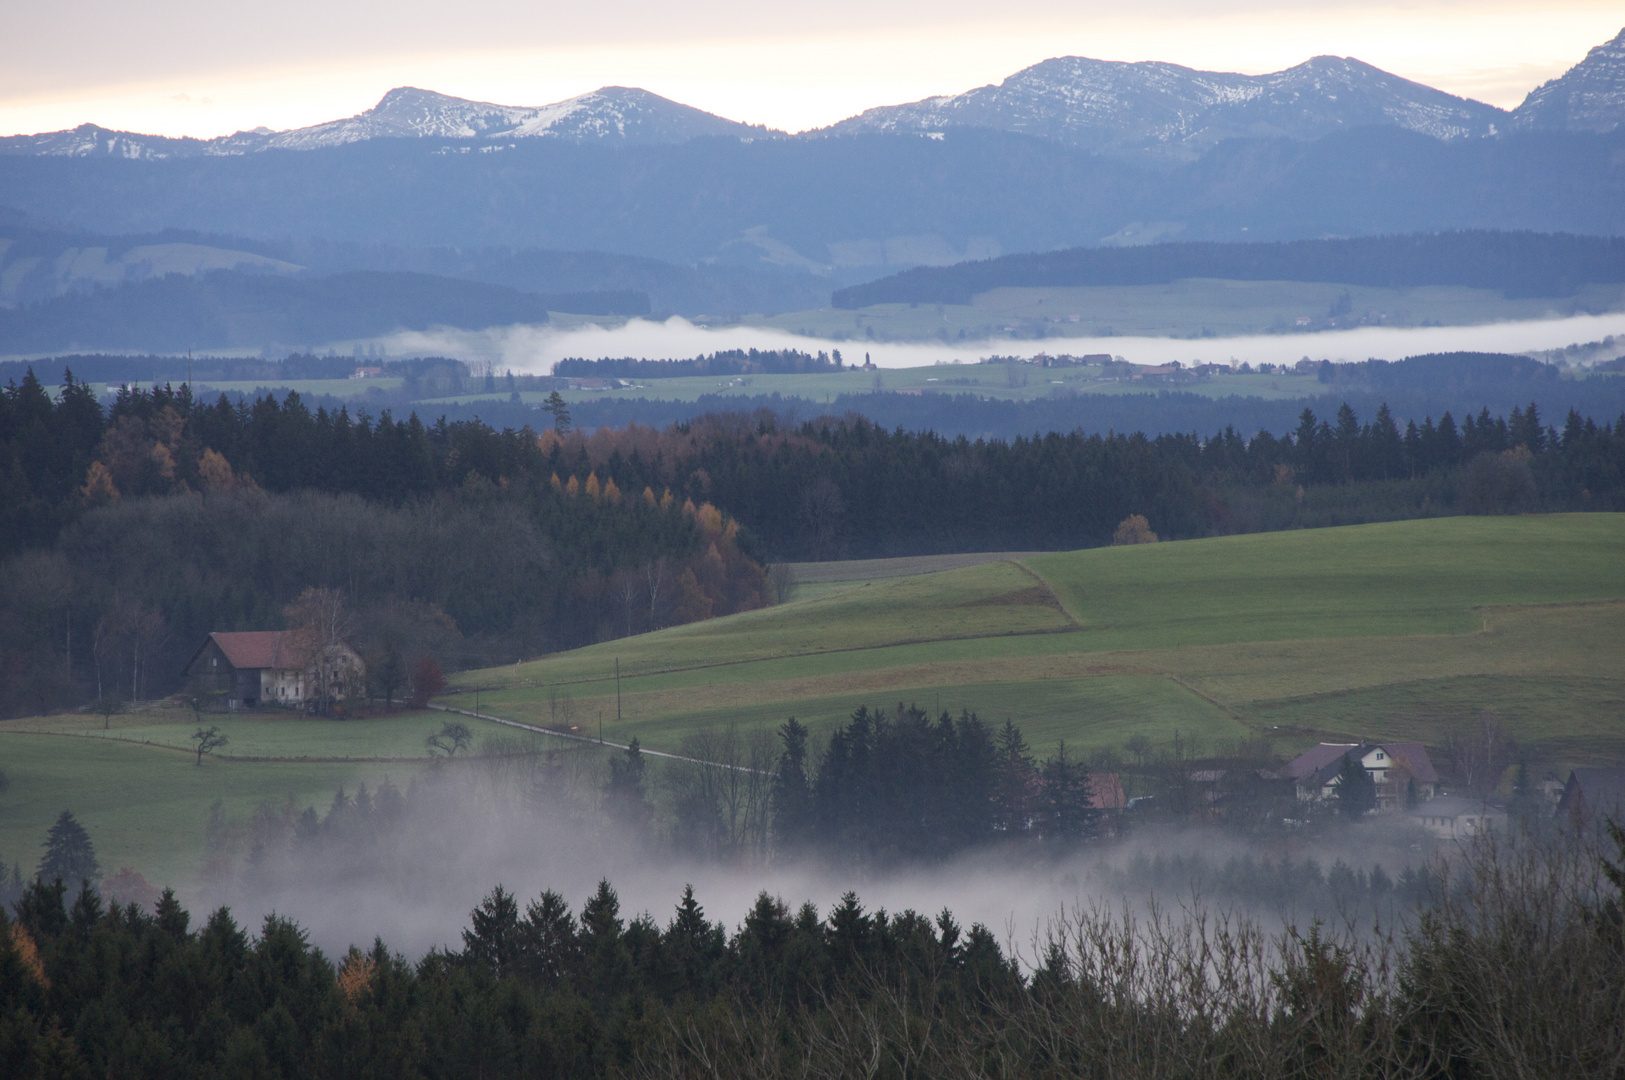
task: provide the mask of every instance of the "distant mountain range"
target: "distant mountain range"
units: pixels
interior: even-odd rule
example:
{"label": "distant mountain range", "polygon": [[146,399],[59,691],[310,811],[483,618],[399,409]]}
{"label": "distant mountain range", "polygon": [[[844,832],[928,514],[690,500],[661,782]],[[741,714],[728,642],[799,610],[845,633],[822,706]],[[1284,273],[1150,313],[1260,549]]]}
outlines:
{"label": "distant mountain range", "polygon": [[[1563,77],[1541,86],[1513,111],[1452,95],[1380,70],[1351,57],[1320,56],[1286,70],[1258,76],[1202,71],[1162,62],[1116,62],[1069,56],[1050,59],[1016,73],[999,84],[900,105],[878,107],[803,137],[860,133],[939,134],[951,128],[977,127],[1041,137],[1100,152],[1192,160],[1223,140],[1239,138],[1313,139],[1358,126],[1390,125],[1444,140],[1484,137],[1515,130],[1616,131],[1625,120],[1625,36],[1625,31],[1592,51]],[[84,125],[70,130],[0,138],[0,153],[80,157],[156,158],[242,155],[271,150],[314,150],[379,139],[471,140],[485,150],[531,138],[644,145],[678,144],[698,137],[789,138],[784,132],[743,124],[635,88],[607,87],[554,104],[532,107],[475,102],[407,86],[389,90],[375,107],[348,118],[278,133],[263,128],[208,140],[151,136]]]}
{"label": "distant mountain range", "polygon": [[[650,310],[688,315],[795,311],[824,305],[833,291],[908,269],[1070,249],[1207,241],[1239,243],[1476,230],[1625,234],[1625,31],[1509,112],[1431,89],[1356,61],[1325,56],[1268,76],[1207,73],[1171,65],[1054,58],[980,90],[869,111],[826,129],[793,136],[724,119],[638,89],[610,87],[545,107],[505,107],[401,87],[358,116],[285,132],[253,131],[211,140],[169,139],[95,128],[0,138],[0,307],[54,303],[33,321],[7,321],[14,335],[69,333],[72,319],[119,320],[131,309],[73,298],[100,288],[127,290],[152,279],[222,272],[300,281],[353,272],[429,275],[547,295],[646,294]],[[305,289],[214,285],[161,292],[167,304],[314,305],[321,298]],[[440,290],[453,313],[522,309],[531,299],[474,299],[451,286],[418,283],[419,296]],[[306,331],[253,315],[228,332],[306,343]],[[843,304],[879,293],[845,292]]]}
{"label": "distant mountain range", "polygon": [[1351,127],[1389,124],[1444,140],[1493,135],[1509,114],[1493,106],[1451,95],[1390,74],[1355,59],[1323,56],[1281,72],[1258,76],[1199,71],[1162,62],[1125,63],[1070,57],[1051,59],[1012,75],[1001,84],[903,105],[875,108],[830,127],[829,132],[939,132],[958,127],[987,127],[1050,138],[1097,151],[1146,154],[1191,160],[1225,139],[1286,137],[1309,140]]}
{"label": "distant mountain range", "polygon": [[699,136],[749,137],[768,134],[767,129],[731,121],[636,88],[608,87],[546,106],[518,107],[471,101],[412,87],[400,87],[387,92],[376,106],[357,115],[304,128],[278,132],[263,128],[208,140],[162,137],[106,129],[90,123],[65,131],[0,138],[0,153],[136,159],[242,155],[271,150],[316,150],[378,139],[478,140],[496,146],[519,139],[544,138],[574,141],[611,141],[640,145],[680,143]]}
{"label": "distant mountain range", "polygon": [[1309,140],[1354,127],[1394,126],[1442,140],[1481,138],[1511,131],[1614,132],[1625,123],[1625,32],[1599,46],[1561,78],[1542,85],[1513,111],[1458,97],[1391,74],[1352,58],[1321,56],[1281,72],[1257,76],[1199,71],[1162,62],[1123,63],[1072,57],[1049,59],[993,85],[902,105],[875,108],[829,127],[828,132],[941,132],[958,127],[985,127],[1054,139],[1101,152],[1192,161],[1225,139],[1287,138]]}

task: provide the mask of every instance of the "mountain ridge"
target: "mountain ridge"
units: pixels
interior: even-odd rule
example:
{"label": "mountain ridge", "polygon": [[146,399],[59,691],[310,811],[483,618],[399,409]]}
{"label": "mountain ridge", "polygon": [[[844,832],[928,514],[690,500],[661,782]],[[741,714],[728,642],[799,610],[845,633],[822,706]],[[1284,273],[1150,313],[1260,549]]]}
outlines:
{"label": "mountain ridge", "polygon": [[1053,57],[1016,72],[1002,82],[902,104],[878,106],[825,127],[796,135],[731,120],[634,87],[609,86],[544,106],[513,106],[465,99],[411,86],[395,87],[361,114],[285,131],[260,128],[211,139],[144,135],[87,124],[59,131],[0,137],[0,154],[141,159],[243,155],[272,150],[313,150],[384,138],[444,139],[482,143],[490,150],[531,138],[651,145],[681,143],[697,137],[802,138],[869,133],[939,134],[953,127],[981,127],[1051,139],[1096,152],[1189,162],[1228,138],[1289,138],[1307,141],[1359,126],[1394,126],[1444,141],[1489,137],[1511,130],[1615,131],[1625,124],[1625,33],[1595,47],[1564,75],[1537,88],[1514,111],[1459,97],[1388,72],[1352,57],[1318,56],[1278,72],[1256,75],[1199,70],[1161,61],[1109,61],[1077,56]]}
{"label": "mountain ridge", "polygon": [[1579,130],[1606,133],[1618,130],[1625,124],[1625,28],[1615,38],[1590,50],[1585,58],[1558,79],[1551,80],[1532,91],[1512,115],[1511,125],[1518,130]]}
{"label": "mountain ridge", "polygon": [[1283,71],[1258,76],[1202,71],[1160,61],[1120,62],[1068,56],[1049,59],[1014,74],[999,84],[902,105],[873,108],[823,130],[833,134],[892,131],[927,133],[952,127],[975,126],[1039,135],[1102,152],[1147,152],[1189,160],[1225,139],[1284,137],[1311,140],[1348,127],[1387,123],[1444,140],[1491,135],[1508,114],[1497,107],[1448,94],[1393,75],[1353,58],[1320,56]]}
{"label": "mountain ridge", "polygon": [[36,156],[107,157],[143,160],[208,156],[242,156],[263,151],[324,149],[383,138],[420,138],[485,141],[550,138],[579,141],[612,140],[641,145],[679,143],[701,136],[761,137],[776,134],[763,127],[740,123],[667,99],[641,88],[609,86],[544,106],[511,106],[465,99],[405,85],[387,91],[375,106],[353,116],[280,132],[261,128],[211,139],[177,138],[111,130],[91,123],[62,131],[0,137],[0,153]]}

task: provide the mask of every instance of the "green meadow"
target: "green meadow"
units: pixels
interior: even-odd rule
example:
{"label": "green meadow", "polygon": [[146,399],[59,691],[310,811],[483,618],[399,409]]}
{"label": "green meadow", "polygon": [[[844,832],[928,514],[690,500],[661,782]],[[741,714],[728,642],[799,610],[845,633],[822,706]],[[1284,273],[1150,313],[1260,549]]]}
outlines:
{"label": "green meadow", "polygon": [[[929,559],[805,565],[796,597],[780,606],[605,643],[510,666],[460,673],[442,703],[470,708],[515,721],[676,751],[696,732],[731,725],[771,732],[792,714],[824,736],[860,705],[890,708],[903,703],[1018,722],[1036,751],[1121,749],[1136,736],[1163,742],[1178,732],[1208,753],[1262,738],[1284,755],[1323,739],[1404,738],[1435,745],[1492,709],[1534,770],[1625,760],[1625,514],[1426,520],[1046,554],[981,555],[981,562],[938,571]],[[73,808],[96,838],[106,870],[132,864],[156,879],[182,880],[197,869],[211,803],[240,822],[261,802],[325,805],[339,785],[405,783],[427,763],[422,741],[445,717],[433,712],[363,720],[320,720],[278,714],[213,719],[231,740],[199,768],[187,749],[195,718],[183,709],[150,708],[111,719],[75,714],[0,722],[0,859],[32,865],[49,822],[64,808]],[[514,730],[470,720],[478,744]]]}
{"label": "green meadow", "polygon": [[[75,713],[0,722],[0,769],[7,781],[0,789],[0,861],[32,869],[46,831],[61,811],[70,808],[94,837],[105,873],[131,865],[155,881],[184,882],[198,870],[210,807],[218,801],[227,821],[244,822],[262,802],[324,807],[341,785],[353,792],[360,782],[374,788],[387,777],[403,788],[429,762],[423,740],[447,718],[430,710],[374,719],[335,721],[279,712],[239,716],[208,716],[203,724],[217,726],[230,742],[198,763],[189,737],[199,726],[190,710],[159,704],[109,718]],[[512,729],[486,722],[468,721],[477,740],[513,734]]]}
{"label": "green meadow", "polygon": [[[1619,514],[1440,519],[1039,555],[896,579],[865,563],[854,581],[816,580],[802,597],[770,609],[654,633],[466,676],[485,688],[481,707],[488,713],[544,726],[568,724],[624,742],[635,736],[652,749],[678,750],[686,734],[717,725],[776,726],[791,714],[825,732],[861,704],[887,706],[907,702],[1020,722],[1036,746],[1118,747],[1134,734],[1162,739],[1177,729],[1216,749],[1242,738],[1273,737],[1281,750],[1352,731],[1382,734],[1392,722],[1425,741],[1441,741],[1448,722],[1501,708],[1539,759],[1625,759],[1625,728],[1616,705],[1625,688],[1618,661],[1625,633],[1625,521]],[[1423,699],[1437,681],[1452,687],[1447,710],[1390,709],[1387,703]]]}

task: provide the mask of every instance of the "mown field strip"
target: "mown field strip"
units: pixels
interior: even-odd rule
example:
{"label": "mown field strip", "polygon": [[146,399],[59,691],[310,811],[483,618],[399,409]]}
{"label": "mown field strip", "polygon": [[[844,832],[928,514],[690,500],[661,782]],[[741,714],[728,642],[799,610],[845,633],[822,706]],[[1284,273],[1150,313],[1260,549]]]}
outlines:
{"label": "mown field strip", "polygon": [[816,584],[854,582],[911,576],[1000,562],[1015,562],[1040,552],[984,552],[857,560],[787,563],[796,584]]}

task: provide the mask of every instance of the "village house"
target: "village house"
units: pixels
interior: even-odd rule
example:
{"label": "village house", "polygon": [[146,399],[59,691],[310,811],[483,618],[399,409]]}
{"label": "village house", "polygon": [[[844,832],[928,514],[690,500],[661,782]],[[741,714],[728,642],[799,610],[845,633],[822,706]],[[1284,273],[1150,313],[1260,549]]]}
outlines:
{"label": "village house", "polygon": [[1446,796],[1432,799],[1417,806],[1408,812],[1410,817],[1436,837],[1447,840],[1467,839],[1492,829],[1504,828],[1508,817],[1505,810],[1483,801],[1458,797]]}
{"label": "village house", "polygon": [[355,649],[342,641],[321,650],[311,648],[298,633],[288,631],[251,631],[243,632],[215,632],[196,650],[184,671],[195,692],[213,696],[222,711],[273,705],[301,709],[315,709],[323,702],[343,700],[365,679],[365,663]]}
{"label": "village house", "polygon": [[1345,759],[1354,754],[1375,783],[1378,812],[1393,813],[1411,805],[1434,799],[1438,793],[1439,779],[1423,744],[1414,742],[1360,743],[1322,743],[1300,755],[1277,774],[1293,781],[1299,801],[1314,802],[1334,798]]}
{"label": "village house", "polygon": [[1571,771],[1556,808],[1556,816],[1561,820],[1590,824],[1600,815],[1625,822],[1625,768],[1576,768]]}

